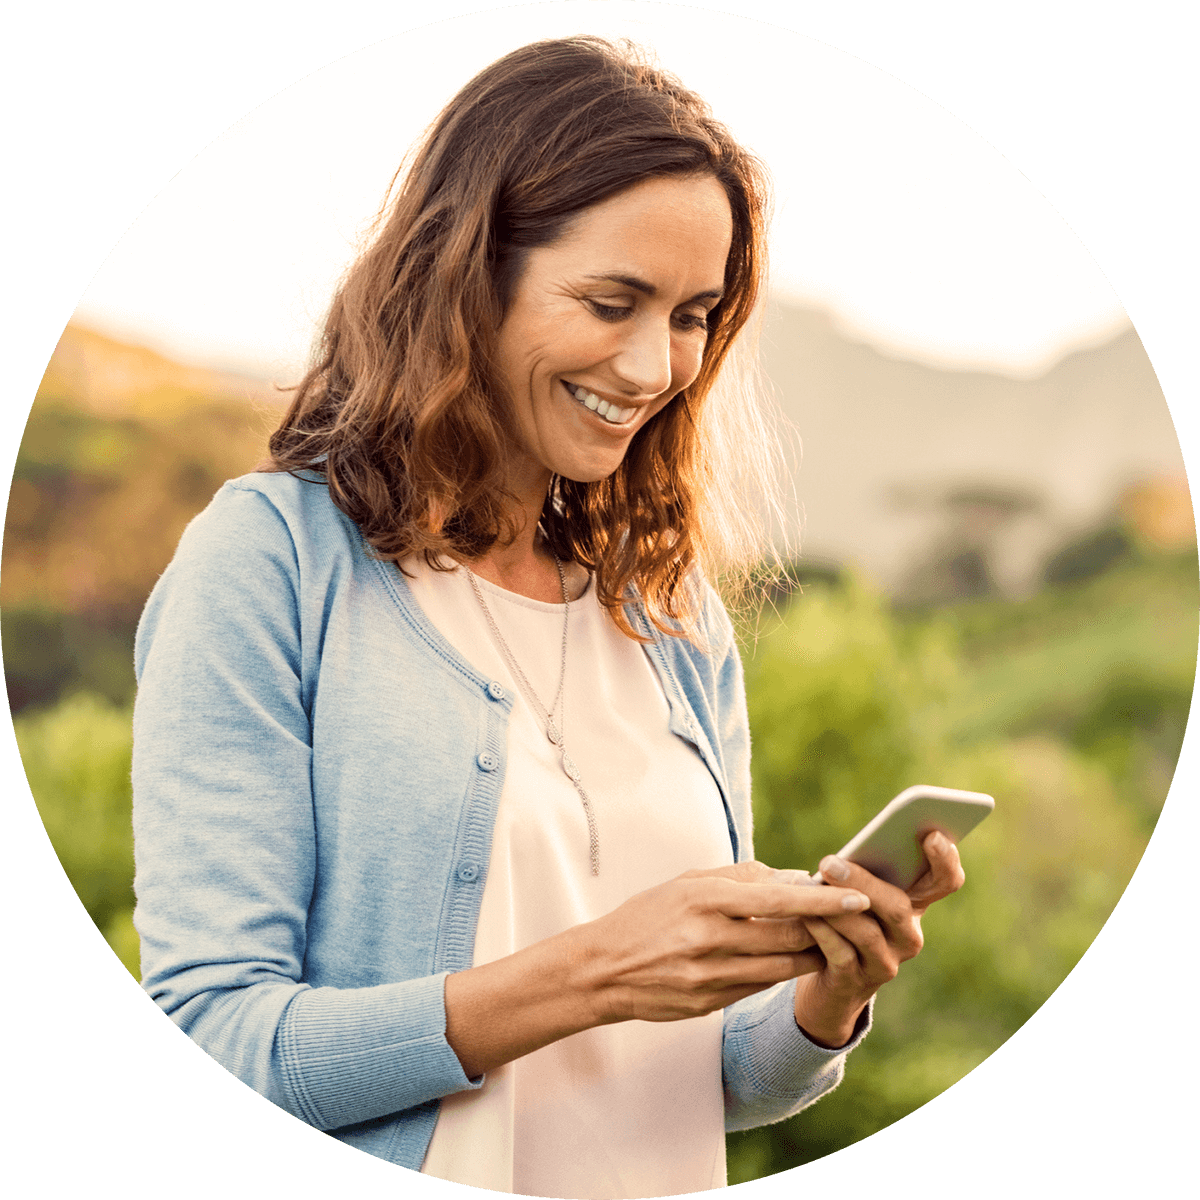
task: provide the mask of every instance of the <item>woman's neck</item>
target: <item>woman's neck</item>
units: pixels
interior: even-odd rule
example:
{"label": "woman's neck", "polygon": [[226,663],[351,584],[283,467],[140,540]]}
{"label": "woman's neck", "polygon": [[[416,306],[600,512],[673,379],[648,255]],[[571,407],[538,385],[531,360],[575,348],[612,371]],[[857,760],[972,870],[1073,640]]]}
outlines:
{"label": "woman's neck", "polygon": [[[554,555],[546,545],[538,530],[542,506],[538,504],[536,513],[532,511],[532,505],[524,505],[514,515],[518,523],[518,533],[510,543],[496,542],[484,555],[465,564],[477,575],[506,590],[536,600],[549,603],[561,603],[563,598],[562,582]],[[576,599],[586,587],[588,572],[578,564],[563,562],[563,567],[570,599]]]}

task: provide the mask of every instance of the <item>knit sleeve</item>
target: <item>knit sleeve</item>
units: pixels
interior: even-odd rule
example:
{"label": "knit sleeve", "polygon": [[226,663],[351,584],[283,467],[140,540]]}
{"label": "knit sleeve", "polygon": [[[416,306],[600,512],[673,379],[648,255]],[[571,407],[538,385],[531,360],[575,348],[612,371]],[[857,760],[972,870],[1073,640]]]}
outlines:
{"label": "knit sleeve", "polygon": [[723,1053],[726,1129],[730,1131],[747,1129],[789,1118],[837,1086],[843,1077],[845,1058],[869,1032],[873,1004],[869,1004],[860,1017],[850,1043],[834,1051],[811,1042],[796,1024],[794,1013],[796,983],[792,980],[738,1002],[725,1011]]}
{"label": "knit sleeve", "polygon": [[137,906],[135,920],[142,942],[143,986],[180,1027],[236,1076],[299,1118],[331,1130],[371,1120],[471,1086],[445,1038],[444,974],[347,990],[304,983],[307,921],[317,871],[311,775],[311,704],[301,667],[303,647],[322,631],[301,621],[301,562],[286,520],[262,492],[228,484],[185,532],[174,560],[155,587],[139,627],[135,652],[139,686],[135,709],[133,776]]}

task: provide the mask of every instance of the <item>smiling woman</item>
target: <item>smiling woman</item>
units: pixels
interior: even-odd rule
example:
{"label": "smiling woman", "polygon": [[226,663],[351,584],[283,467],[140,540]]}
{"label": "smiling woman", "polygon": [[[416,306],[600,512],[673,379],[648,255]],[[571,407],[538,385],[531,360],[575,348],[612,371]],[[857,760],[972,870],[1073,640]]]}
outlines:
{"label": "smiling woman", "polygon": [[[697,593],[685,583],[694,562],[708,574],[757,561],[763,549],[762,504],[745,503],[745,483],[770,496],[771,453],[755,397],[726,369],[733,342],[757,308],[765,269],[766,173],[697,97],[668,76],[596,39],[566,39],[517,50],[479,74],[447,105],[401,177],[373,244],[350,271],[328,315],[321,358],[298,388],[292,408],[270,443],[274,470],[301,470],[319,462],[336,504],[359,525],[372,548],[398,562],[415,553],[436,569],[438,556],[476,560],[483,576],[551,599],[559,593],[552,557],[537,540],[532,558],[519,551],[496,563],[519,526],[531,540],[538,525],[561,560],[593,572],[597,596],[625,633],[628,590],[636,586],[652,625],[698,633]],[[551,332],[557,360],[578,336],[585,314],[590,328],[604,328],[671,377],[692,357],[688,386],[671,390],[673,379],[624,380],[589,358],[600,346],[578,347],[584,359],[554,366],[587,377],[569,382],[620,408],[642,408],[648,386],[676,399],[658,419],[636,418],[630,439],[610,441],[608,458],[583,476],[553,470],[553,503],[544,489],[512,508],[512,420],[520,418],[530,369]],[[671,299],[676,338],[652,344],[655,314]],[[544,328],[511,332],[541,318]]]}
{"label": "smiling woman", "polygon": [[829,887],[752,861],[746,711],[731,624],[705,575],[729,552],[757,548],[729,480],[759,458],[761,424],[727,384],[731,345],[754,311],[762,276],[764,185],[760,170],[694,94],[626,49],[582,37],[527,46],[483,70],[446,108],[404,175],[375,240],[334,297],[320,354],[270,443],[272,457],[259,472],[227,484],[189,528],[146,608],[138,634],[134,769],[137,888],[144,985],[181,1028],[243,1080],[301,1119],[387,1161],[478,1187],[555,1197],[657,1196],[723,1185],[725,1133],[791,1115],[838,1083],[845,1055],[868,1030],[870,998],[920,946],[920,914],[963,882],[954,847],[936,835],[924,843],[931,868],[908,895],[837,859],[822,864]]}
{"label": "smiling woman", "polygon": [[632,437],[696,380],[703,362],[710,313],[721,297],[732,234],[730,208],[723,189],[713,176],[651,178],[582,212],[553,244],[529,251],[497,337],[497,372],[513,404],[514,451],[509,458],[509,489],[539,515],[553,476],[593,483],[611,476],[619,468]]}

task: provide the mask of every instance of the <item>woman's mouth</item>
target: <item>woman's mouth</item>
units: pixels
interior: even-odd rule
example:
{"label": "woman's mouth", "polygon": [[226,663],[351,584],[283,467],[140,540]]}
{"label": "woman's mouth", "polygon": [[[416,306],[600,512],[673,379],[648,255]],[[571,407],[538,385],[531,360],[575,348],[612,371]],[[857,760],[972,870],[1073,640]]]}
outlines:
{"label": "woman's mouth", "polygon": [[637,407],[619,407],[597,396],[585,388],[564,381],[564,386],[568,392],[576,401],[614,425],[622,425],[628,423],[638,411]]}

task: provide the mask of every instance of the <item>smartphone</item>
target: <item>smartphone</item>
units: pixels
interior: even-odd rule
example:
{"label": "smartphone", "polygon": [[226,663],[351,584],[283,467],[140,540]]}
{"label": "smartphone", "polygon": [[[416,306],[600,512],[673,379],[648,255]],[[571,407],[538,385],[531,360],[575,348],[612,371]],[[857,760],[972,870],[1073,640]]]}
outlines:
{"label": "smartphone", "polygon": [[916,785],[906,789],[889,802],[867,825],[838,852],[838,856],[862,866],[880,878],[905,890],[911,887],[929,866],[919,843],[928,833],[937,830],[957,844],[994,809],[994,798],[985,794],[925,785]]}

